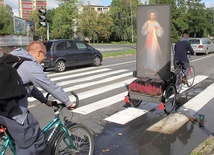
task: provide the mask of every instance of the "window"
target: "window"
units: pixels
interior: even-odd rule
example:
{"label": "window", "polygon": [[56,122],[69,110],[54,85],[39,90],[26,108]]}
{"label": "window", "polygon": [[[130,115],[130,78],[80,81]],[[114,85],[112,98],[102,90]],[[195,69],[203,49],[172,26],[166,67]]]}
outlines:
{"label": "window", "polygon": [[74,43],[72,42],[67,41],[66,43],[65,41],[65,48],[69,50],[73,49],[77,49]]}
{"label": "window", "polygon": [[64,51],[64,42],[61,42],[57,45],[56,50],[62,51],[63,49]]}
{"label": "window", "polygon": [[198,39],[191,39],[189,40],[190,44],[200,44],[200,40]]}
{"label": "window", "polygon": [[78,49],[82,50],[87,49],[87,47],[84,43],[76,42],[76,45]]}

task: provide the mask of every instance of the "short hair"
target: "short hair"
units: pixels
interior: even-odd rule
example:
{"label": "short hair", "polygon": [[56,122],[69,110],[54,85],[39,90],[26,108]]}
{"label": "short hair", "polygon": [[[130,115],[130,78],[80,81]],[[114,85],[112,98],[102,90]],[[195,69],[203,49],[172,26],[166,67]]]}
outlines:
{"label": "short hair", "polygon": [[182,34],[189,34],[188,30],[186,29],[185,29]]}
{"label": "short hair", "polygon": [[26,48],[28,52],[31,50],[33,50],[39,47],[45,47],[44,44],[43,44],[39,41],[33,41],[26,47],[28,48]]}

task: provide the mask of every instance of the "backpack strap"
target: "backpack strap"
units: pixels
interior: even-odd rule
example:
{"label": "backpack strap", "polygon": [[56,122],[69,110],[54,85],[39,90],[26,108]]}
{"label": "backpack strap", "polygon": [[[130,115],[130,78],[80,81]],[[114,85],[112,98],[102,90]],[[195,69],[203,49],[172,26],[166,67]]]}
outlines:
{"label": "backpack strap", "polygon": [[12,67],[16,68],[17,70],[19,66],[25,61],[33,61],[31,59],[23,57],[17,56],[15,56],[19,59],[17,61],[13,63]]}

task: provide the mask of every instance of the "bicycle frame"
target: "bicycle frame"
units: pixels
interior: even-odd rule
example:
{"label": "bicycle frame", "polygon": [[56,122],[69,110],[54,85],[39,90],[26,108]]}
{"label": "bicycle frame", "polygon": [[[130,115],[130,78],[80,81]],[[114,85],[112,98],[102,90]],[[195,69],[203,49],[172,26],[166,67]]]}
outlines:
{"label": "bicycle frame", "polygon": [[[66,138],[69,140],[69,144],[66,143],[66,145],[70,146],[74,149],[76,150],[78,149],[74,147],[76,146],[73,144],[72,138],[71,140],[69,132],[68,130],[63,124],[59,117],[59,113],[58,111],[55,113],[55,117],[43,130],[44,135],[47,131],[48,131],[55,125],[54,129],[52,131],[48,136],[47,140],[45,142],[46,146],[50,143],[54,136],[54,135],[60,131],[62,131],[66,134]],[[66,117],[65,119],[67,119]],[[59,129],[61,130],[58,130]]]}
{"label": "bicycle frame", "polygon": [[[76,150],[77,150],[77,149],[73,143],[72,138],[71,140],[69,132],[68,130],[63,124],[59,117],[59,114],[55,114],[55,117],[48,125],[47,124],[43,130],[44,135],[47,131],[51,131],[50,130],[54,125],[54,127],[50,134],[48,134],[48,137],[46,141],[45,142],[46,146],[48,146],[48,145],[57,133],[59,133],[59,131],[63,131],[66,135],[66,137],[69,141],[69,144],[65,142],[66,144],[67,145],[71,147]],[[5,131],[4,134],[4,141],[2,145],[1,146],[0,155],[4,155],[6,152],[9,145],[11,151],[12,151],[14,155],[16,155],[16,150],[11,138],[10,135],[8,135]]]}
{"label": "bicycle frame", "polygon": [[4,140],[2,145],[1,143],[1,146],[0,155],[4,155],[6,152],[9,145],[11,151],[12,151],[14,155],[16,155],[16,153],[15,146],[14,146],[12,141],[10,137],[6,132],[5,130],[4,132],[4,136],[2,137]]}

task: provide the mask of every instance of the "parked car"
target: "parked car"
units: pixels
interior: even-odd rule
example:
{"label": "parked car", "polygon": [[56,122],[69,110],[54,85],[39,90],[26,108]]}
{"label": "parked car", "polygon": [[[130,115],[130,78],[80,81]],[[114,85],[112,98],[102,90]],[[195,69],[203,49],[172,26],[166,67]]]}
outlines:
{"label": "parked car", "polygon": [[209,55],[209,53],[214,51],[214,44],[211,39],[207,38],[189,38],[189,41],[196,54],[199,53],[203,53],[207,55],[208,53]]}
{"label": "parked car", "polygon": [[45,71],[48,68],[52,68],[54,67],[56,72],[61,72],[65,71],[67,67],[78,66],[90,64],[97,66],[101,65],[102,61],[103,61],[103,57],[100,51],[99,51],[83,41],[66,39],[59,39],[55,40],[51,40],[45,43],[44,43],[46,47],[47,53],[47,58],[43,61],[42,65]]}

